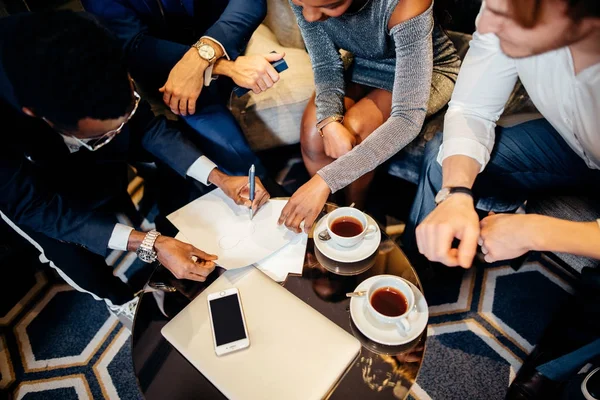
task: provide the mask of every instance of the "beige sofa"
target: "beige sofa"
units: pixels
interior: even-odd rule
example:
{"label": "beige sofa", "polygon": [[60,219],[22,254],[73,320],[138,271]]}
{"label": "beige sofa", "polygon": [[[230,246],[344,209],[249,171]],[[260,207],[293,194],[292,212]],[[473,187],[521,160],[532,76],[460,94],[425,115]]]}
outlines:
{"label": "beige sofa", "polygon": [[267,17],[254,33],[246,50],[246,54],[265,54],[274,50],[285,53],[285,59],[289,68],[280,74],[280,80],[270,89],[258,95],[251,92],[239,98],[232,94],[230,109],[240,124],[252,148],[256,151],[274,148],[279,146],[299,143],[301,117],[305,107],[314,90],[313,72],[295,17],[287,0],[268,0],[268,10]]}

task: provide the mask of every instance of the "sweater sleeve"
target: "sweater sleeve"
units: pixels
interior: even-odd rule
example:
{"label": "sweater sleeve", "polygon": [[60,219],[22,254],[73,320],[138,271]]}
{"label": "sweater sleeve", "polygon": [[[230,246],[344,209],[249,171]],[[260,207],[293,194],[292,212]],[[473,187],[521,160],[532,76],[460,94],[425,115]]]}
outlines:
{"label": "sweater sleeve", "polygon": [[316,91],[317,122],[333,115],[344,115],[345,111],[344,106],[345,84],[343,63],[338,49],[323,28],[322,22],[307,22],[302,15],[302,8],[295,5],[290,1],[291,6],[297,19],[311,62],[313,68]]}
{"label": "sweater sleeve", "polygon": [[430,91],[433,65],[432,33],[434,24],[431,6],[427,11],[392,28],[390,32],[395,44],[396,54],[396,65],[390,117],[365,140],[346,154],[317,172],[325,181],[333,192],[340,190],[363,175],[371,171],[394,155],[418,136],[425,118]]}

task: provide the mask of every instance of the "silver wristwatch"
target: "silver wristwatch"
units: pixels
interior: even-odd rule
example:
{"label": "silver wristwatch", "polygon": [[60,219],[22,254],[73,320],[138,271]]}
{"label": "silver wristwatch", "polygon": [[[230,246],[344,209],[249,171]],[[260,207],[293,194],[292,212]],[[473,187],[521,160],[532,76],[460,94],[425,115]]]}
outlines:
{"label": "silver wristwatch", "polygon": [[137,250],[136,253],[139,259],[146,263],[150,263],[154,262],[157,258],[157,254],[154,248],[154,244],[156,240],[161,234],[157,231],[153,229],[147,233]]}

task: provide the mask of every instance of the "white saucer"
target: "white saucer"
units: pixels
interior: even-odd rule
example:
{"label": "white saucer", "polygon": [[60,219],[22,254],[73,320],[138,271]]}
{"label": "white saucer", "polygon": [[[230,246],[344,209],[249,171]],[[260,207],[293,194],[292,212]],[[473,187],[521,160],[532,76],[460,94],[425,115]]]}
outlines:
{"label": "white saucer", "polygon": [[[366,306],[367,296],[352,297],[350,301],[350,311],[352,319],[356,326],[365,336],[374,341],[386,345],[395,346],[411,342],[417,338],[427,326],[428,316],[428,306],[424,296],[416,286],[409,282],[407,282],[411,287],[415,295],[416,310],[409,318],[411,328],[406,336],[402,336],[395,324],[387,324],[380,322],[374,318],[368,310]],[[364,281],[356,287],[355,291],[368,290],[373,283],[385,275],[378,275],[370,278]]]}
{"label": "white saucer", "polygon": [[315,245],[323,255],[332,260],[340,262],[349,263],[364,260],[373,254],[378,248],[381,241],[381,232],[377,223],[373,218],[366,214],[369,225],[374,225],[378,228],[377,232],[366,237],[355,246],[346,248],[338,245],[331,239],[326,241],[319,239],[318,233],[326,229],[326,221],[329,214],[325,214],[318,222],[314,231],[313,237]]}

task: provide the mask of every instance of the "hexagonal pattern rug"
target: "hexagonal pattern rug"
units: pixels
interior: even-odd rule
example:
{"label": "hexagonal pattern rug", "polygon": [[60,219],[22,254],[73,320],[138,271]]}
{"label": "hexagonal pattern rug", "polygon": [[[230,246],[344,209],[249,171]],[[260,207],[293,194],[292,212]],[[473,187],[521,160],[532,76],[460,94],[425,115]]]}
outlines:
{"label": "hexagonal pattern rug", "polygon": [[[470,399],[500,400],[504,398],[507,388],[527,355],[531,351],[552,314],[567,298],[572,291],[567,275],[557,266],[542,259],[526,264],[517,271],[508,266],[478,266],[469,270],[449,269],[435,280],[425,285],[425,292],[430,308],[427,348],[417,383],[412,388],[409,398],[419,400],[433,399],[437,400]],[[19,399],[141,399],[132,367],[130,333],[107,310],[103,302],[95,301],[91,296],[77,292],[64,283],[48,278],[51,274],[43,269],[32,278],[28,289],[14,306],[0,316],[0,389],[3,394]],[[109,260],[115,266],[115,273],[125,280],[137,263],[125,254],[112,254]]]}

